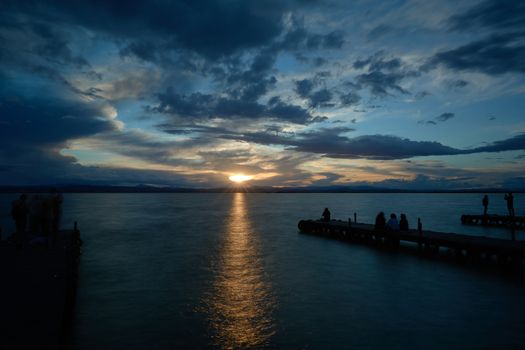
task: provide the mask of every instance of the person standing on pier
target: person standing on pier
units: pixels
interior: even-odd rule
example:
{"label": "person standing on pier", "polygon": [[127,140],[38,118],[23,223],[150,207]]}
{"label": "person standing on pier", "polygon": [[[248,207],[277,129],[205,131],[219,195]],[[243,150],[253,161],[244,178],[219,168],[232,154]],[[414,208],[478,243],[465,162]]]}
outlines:
{"label": "person standing on pier", "polygon": [[407,218],[405,214],[400,214],[399,229],[402,231],[408,231],[409,229],[409,224]]}
{"label": "person standing on pier", "polygon": [[383,230],[385,227],[386,223],[386,219],[384,215],[384,212],[379,212],[376,217],[375,222],[375,227],[373,227],[377,230]]}
{"label": "person standing on pier", "polygon": [[507,208],[509,212],[509,216],[513,217],[515,216],[514,207],[514,198],[511,191],[507,195],[506,193],[504,199],[506,200],[507,204]]}
{"label": "person standing on pier", "polygon": [[331,218],[331,214],[328,208],[325,208],[322,214],[322,220],[326,222],[329,222]]}
{"label": "person standing on pier", "polygon": [[390,218],[386,224],[386,229],[388,230],[395,231],[399,231],[400,227],[399,226],[399,222],[398,222],[396,214],[392,213],[390,216]]}
{"label": "person standing on pier", "polygon": [[484,214],[482,215],[486,216],[487,215],[487,211],[489,202],[488,195],[484,195],[483,200],[482,198],[482,202],[484,209]]}

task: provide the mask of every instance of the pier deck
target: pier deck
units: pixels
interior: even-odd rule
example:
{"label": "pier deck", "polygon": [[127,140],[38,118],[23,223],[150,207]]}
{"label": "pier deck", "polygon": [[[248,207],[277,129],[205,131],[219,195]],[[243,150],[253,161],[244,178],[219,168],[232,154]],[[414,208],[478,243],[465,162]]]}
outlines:
{"label": "pier deck", "polygon": [[76,292],[77,263],[80,252],[79,230],[59,231],[55,244],[48,248],[45,244],[25,246],[21,249],[4,241],[0,241],[0,326],[2,330],[0,340],[0,349],[59,349],[64,347],[65,332],[70,323]]}
{"label": "pier deck", "polygon": [[461,220],[462,224],[471,225],[493,226],[502,227],[512,228],[517,229],[525,229],[525,217],[521,216],[494,215],[471,215],[465,214],[461,216]]}
{"label": "pier deck", "polygon": [[518,241],[451,233],[446,233],[424,230],[420,234],[419,230],[399,231],[375,230],[373,224],[351,223],[333,220],[329,222],[325,222],[317,220],[301,220],[298,225],[301,232],[319,235],[346,241],[354,241],[381,245],[398,246],[401,241],[415,243],[426,251],[439,252],[439,248],[446,248],[456,255],[472,257],[478,259],[494,260],[500,262],[516,263],[520,264],[525,258],[525,241]]}

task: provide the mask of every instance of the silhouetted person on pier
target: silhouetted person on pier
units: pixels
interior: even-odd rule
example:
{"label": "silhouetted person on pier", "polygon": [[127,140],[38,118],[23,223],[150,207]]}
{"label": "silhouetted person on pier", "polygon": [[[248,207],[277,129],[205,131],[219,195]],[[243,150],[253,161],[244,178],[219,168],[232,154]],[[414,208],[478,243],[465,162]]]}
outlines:
{"label": "silhouetted person on pier", "polygon": [[400,229],[396,214],[392,213],[390,216],[390,218],[386,224],[386,229],[388,230],[397,231]]}
{"label": "silhouetted person on pier", "polygon": [[486,216],[487,215],[487,211],[489,202],[488,196],[486,195],[485,194],[482,200],[482,202],[484,209],[484,214],[482,215]]}
{"label": "silhouetted person on pier", "polygon": [[26,199],[27,199],[27,194],[21,194],[18,200],[13,201],[11,211],[12,217],[15,222],[16,228],[16,234],[15,238],[17,247],[21,247],[25,243],[26,239],[26,235],[27,215],[28,211]]}
{"label": "silhouetted person on pier", "polygon": [[329,208],[325,208],[322,214],[322,221],[329,222],[331,218],[331,214],[329,210],[327,209]]}
{"label": "silhouetted person on pier", "polygon": [[509,214],[511,217],[515,216],[514,207],[514,198],[511,191],[509,193],[505,195],[504,199],[505,199],[507,203],[507,207]]}
{"label": "silhouetted person on pier", "polygon": [[379,212],[376,217],[375,222],[375,226],[373,227],[377,230],[381,230],[385,228],[386,222],[384,212]]}
{"label": "silhouetted person on pier", "polygon": [[409,229],[409,224],[407,218],[405,214],[401,214],[400,217],[399,225],[399,229],[402,231],[408,231]]}

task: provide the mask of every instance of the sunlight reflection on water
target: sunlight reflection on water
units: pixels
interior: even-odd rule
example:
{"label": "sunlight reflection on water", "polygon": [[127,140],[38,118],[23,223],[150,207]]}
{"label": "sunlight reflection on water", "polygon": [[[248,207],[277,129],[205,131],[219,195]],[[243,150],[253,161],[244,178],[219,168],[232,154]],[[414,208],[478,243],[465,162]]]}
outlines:
{"label": "sunlight reflection on water", "polygon": [[257,237],[253,230],[247,213],[244,193],[235,193],[227,223],[223,242],[214,266],[215,278],[213,284],[213,290],[206,303],[209,309],[209,318],[213,332],[214,342],[220,347],[225,349],[253,347],[261,347],[267,344],[271,336],[275,333],[272,315],[275,305],[275,301],[269,281],[265,279]]}

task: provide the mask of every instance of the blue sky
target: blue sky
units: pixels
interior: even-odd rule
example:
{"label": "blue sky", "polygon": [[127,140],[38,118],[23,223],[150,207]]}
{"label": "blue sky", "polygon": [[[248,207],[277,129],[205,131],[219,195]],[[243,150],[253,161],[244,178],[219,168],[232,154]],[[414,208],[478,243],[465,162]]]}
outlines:
{"label": "blue sky", "polygon": [[146,184],[193,187],[226,186],[228,177],[239,172],[253,177],[252,185],[287,186],[360,185],[415,189],[446,189],[486,187],[525,188],[525,130],[525,4],[519,1],[272,1],[128,1],[125,6],[119,1],[7,1],[0,11],[0,179],[2,185],[95,184],[127,185]]}

